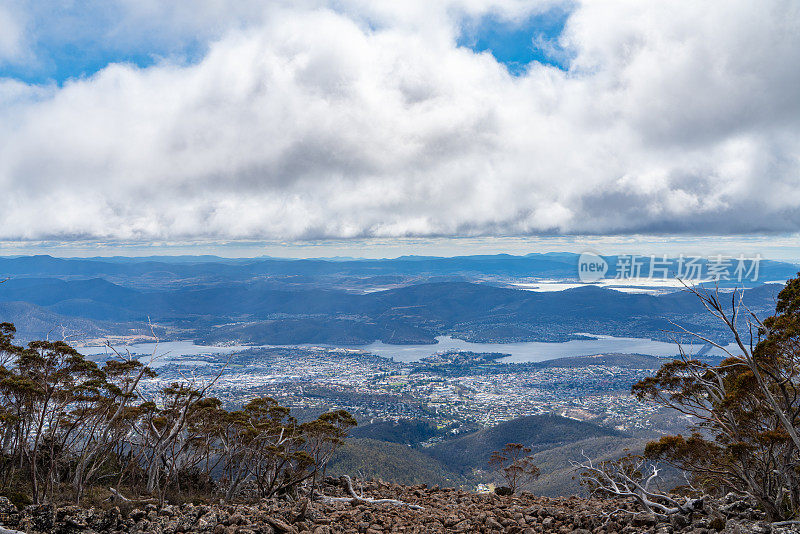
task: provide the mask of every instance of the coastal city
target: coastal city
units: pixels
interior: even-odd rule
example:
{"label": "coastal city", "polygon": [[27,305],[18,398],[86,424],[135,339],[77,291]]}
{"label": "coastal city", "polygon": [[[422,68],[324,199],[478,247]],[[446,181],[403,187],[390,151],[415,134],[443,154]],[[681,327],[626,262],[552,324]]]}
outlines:
{"label": "coastal city", "polygon": [[636,400],[629,392],[632,384],[653,373],[652,369],[603,364],[580,365],[552,363],[507,364],[496,361],[504,355],[455,352],[437,354],[417,362],[404,363],[356,349],[313,347],[255,348],[230,354],[195,355],[186,359],[171,357],[156,368],[159,375],[142,386],[145,392],[152,392],[170,383],[193,380],[202,385],[214,380],[214,395],[233,408],[256,396],[270,396],[297,413],[312,416],[328,410],[343,408],[354,414],[361,421],[423,419],[434,422],[441,428],[484,427],[523,416],[552,413],[625,431],[651,430],[660,410],[657,406]]}

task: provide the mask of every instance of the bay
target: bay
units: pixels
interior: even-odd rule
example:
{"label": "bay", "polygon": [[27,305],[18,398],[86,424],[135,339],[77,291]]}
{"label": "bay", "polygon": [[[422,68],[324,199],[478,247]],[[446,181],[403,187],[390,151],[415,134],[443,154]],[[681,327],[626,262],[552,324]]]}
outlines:
{"label": "bay", "polygon": [[[408,345],[394,345],[377,341],[367,345],[353,346],[306,344],[284,346],[308,348],[357,350],[392,359],[399,362],[414,362],[437,353],[452,351],[462,351],[503,353],[511,355],[500,360],[507,363],[538,362],[568,357],[608,353],[633,353],[664,357],[674,356],[678,354],[677,344],[640,338],[619,337],[593,334],[583,334],[594,338],[555,343],[540,342],[488,343],[469,342],[448,336],[438,336],[436,344]],[[156,353],[160,356],[154,363],[156,367],[172,361],[186,362],[194,357],[211,354],[227,354],[260,347],[269,348],[281,347],[277,345],[248,346],[244,345],[232,345],[220,346],[198,345],[190,341],[172,341],[159,343]],[[156,347],[154,343],[141,343],[115,348],[121,352],[127,351],[139,355],[151,355]],[[684,347],[689,353],[696,354],[702,350],[704,354],[721,355],[721,351],[698,345]],[[107,347],[81,347],[79,351],[88,356],[99,356],[109,352]]]}

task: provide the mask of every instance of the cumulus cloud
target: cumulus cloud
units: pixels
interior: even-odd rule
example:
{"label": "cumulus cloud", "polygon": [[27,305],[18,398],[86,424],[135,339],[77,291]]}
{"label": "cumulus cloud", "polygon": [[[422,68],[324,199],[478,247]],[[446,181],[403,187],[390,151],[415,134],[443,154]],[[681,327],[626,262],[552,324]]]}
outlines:
{"label": "cumulus cloud", "polygon": [[25,51],[24,42],[24,33],[22,21],[15,15],[9,7],[0,5],[0,65],[7,62],[19,60]]}
{"label": "cumulus cloud", "polygon": [[[174,26],[174,35],[200,35],[205,40],[203,56],[193,63],[165,58],[146,68],[114,63],[92,76],[46,87],[0,79],[0,239],[82,238],[97,239],[240,238],[296,239],[329,237],[653,232],[732,233],[795,231],[800,227],[800,54],[800,6],[789,0],[692,2],[684,0],[623,1],[575,3],[558,43],[572,58],[567,71],[533,62],[524,74],[514,77],[490,55],[456,45],[461,24],[488,15],[521,19],[553,7],[554,2],[473,1],[379,3],[359,1],[242,4],[232,11],[224,3],[207,0],[186,11],[181,3],[121,2],[117,6],[125,15],[113,31],[132,40]],[[131,28],[150,28],[137,36]]]}

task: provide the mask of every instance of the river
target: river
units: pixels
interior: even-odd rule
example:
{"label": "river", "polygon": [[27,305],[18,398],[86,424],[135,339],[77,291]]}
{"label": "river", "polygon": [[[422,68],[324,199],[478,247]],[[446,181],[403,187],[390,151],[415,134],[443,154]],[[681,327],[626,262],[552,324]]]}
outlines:
{"label": "river", "polygon": [[[675,344],[639,338],[618,337],[602,335],[586,334],[593,336],[597,339],[583,339],[557,343],[537,342],[491,343],[474,343],[446,336],[437,337],[438,343],[419,345],[393,345],[377,341],[367,345],[355,346],[314,345],[306,344],[291,346],[307,348],[316,347],[358,349],[401,362],[413,362],[439,352],[460,350],[464,351],[506,353],[510,355],[500,361],[509,362],[537,362],[567,357],[606,353],[636,353],[657,356],[673,356],[679,353]],[[192,357],[207,354],[229,353],[238,352],[257,347],[241,345],[225,346],[215,346],[197,345],[190,341],[172,341],[159,343],[157,353],[162,356],[154,363],[156,367],[171,361],[179,360],[186,364],[193,361]],[[155,347],[151,342],[117,347],[118,352],[128,350],[133,354],[144,355],[152,354]],[[79,351],[88,356],[104,354],[108,349],[104,347],[81,347]],[[691,348],[694,353],[698,352],[703,346],[697,345]],[[720,354],[720,350],[714,349],[708,354]],[[273,344],[258,347],[274,348]]]}

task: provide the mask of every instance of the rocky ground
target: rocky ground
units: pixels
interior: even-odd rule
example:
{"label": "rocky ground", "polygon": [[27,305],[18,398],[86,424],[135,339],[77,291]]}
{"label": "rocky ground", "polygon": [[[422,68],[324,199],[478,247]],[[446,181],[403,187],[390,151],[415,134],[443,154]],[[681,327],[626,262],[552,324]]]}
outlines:
{"label": "rocky ground", "polygon": [[[796,532],[787,527],[771,527],[749,502],[731,494],[720,501],[709,502],[689,517],[677,517],[668,522],[659,522],[642,514],[629,514],[638,509],[631,503],[607,500],[571,498],[548,499],[525,493],[519,496],[505,497],[421,485],[413,486],[369,482],[355,487],[367,497],[396,499],[424,508],[420,510],[398,505],[361,502],[309,502],[305,500],[273,499],[250,505],[167,505],[160,508],[152,504],[138,506],[127,502],[105,509],[87,509],[71,506],[56,508],[49,505],[29,506],[19,511],[6,499],[0,497],[0,521],[5,528],[28,533],[84,534],[139,533],[169,534],[178,533],[249,534],[297,533],[320,534],[351,533],[378,534],[394,532],[403,533],[499,533],[522,534],[545,533],[683,533],[708,534],[717,532],[738,533],[781,533]],[[324,488],[326,495],[346,496],[341,486],[331,482]]]}

